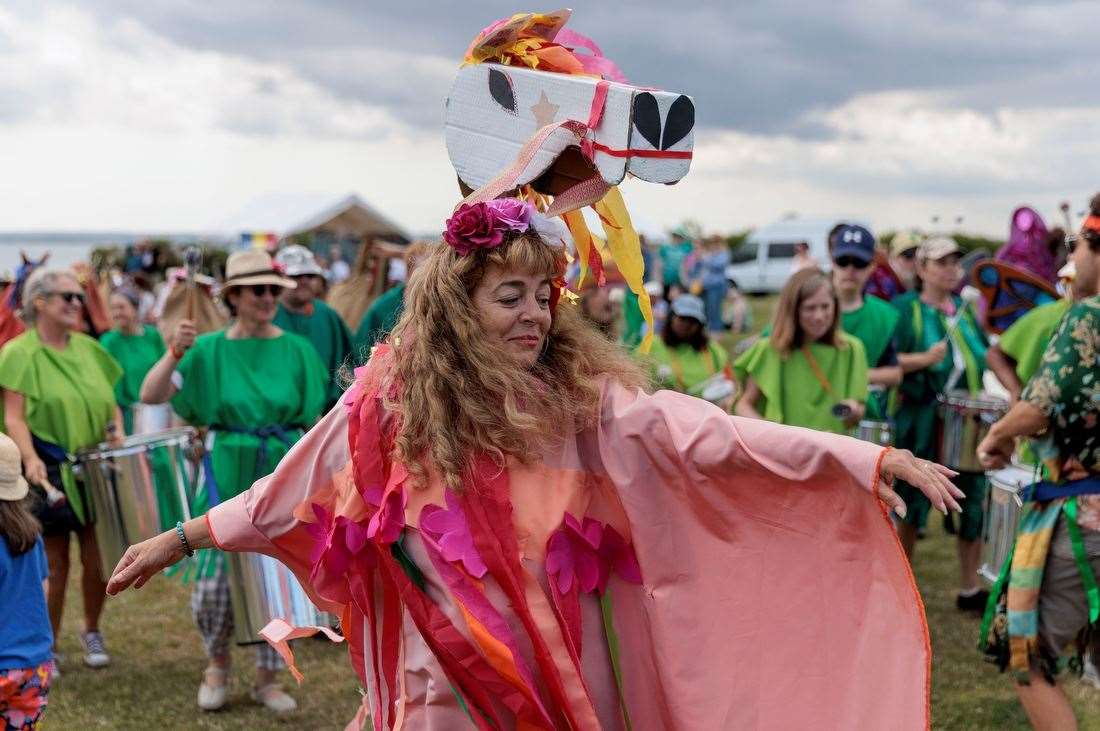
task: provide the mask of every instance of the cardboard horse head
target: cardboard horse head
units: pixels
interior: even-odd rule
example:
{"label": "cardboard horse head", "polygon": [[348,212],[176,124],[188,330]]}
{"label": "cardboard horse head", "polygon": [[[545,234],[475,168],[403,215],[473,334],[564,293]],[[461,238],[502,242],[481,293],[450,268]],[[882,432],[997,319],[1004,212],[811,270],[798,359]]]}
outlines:
{"label": "cardboard horse head", "polygon": [[[564,73],[542,70],[552,64],[540,63],[537,68],[486,61],[462,66],[446,101],[445,129],[448,154],[461,182],[472,189],[480,188],[517,163],[523,150],[541,130],[557,125],[531,152],[514,176],[514,185],[530,184],[540,192],[556,194],[570,182],[597,176],[609,187],[619,184],[628,173],[648,182],[672,184],[684,177],[689,170],[694,140],[695,108],[691,98],[683,94],[633,86],[621,80],[621,74],[587,75],[583,72]],[[576,57],[607,62],[592,41],[562,28],[569,11],[556,11],[553,24],[525,28],[552,45],[560,44]],[[497,49],[517,39],[500,37],[525,16],[514,16],[502,29],[487,28],[467,53],[467,60],[488,45]],[[580,45],[594,51],[596,56],[578,53]],[[493,51],[480,55],[493,59]]]}

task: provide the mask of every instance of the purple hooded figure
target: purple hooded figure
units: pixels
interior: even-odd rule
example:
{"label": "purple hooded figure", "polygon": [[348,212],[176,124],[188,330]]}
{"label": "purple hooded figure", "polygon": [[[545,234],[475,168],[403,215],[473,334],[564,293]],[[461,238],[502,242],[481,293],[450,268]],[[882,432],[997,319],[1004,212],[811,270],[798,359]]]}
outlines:
{"label": "purple hooded figure", "polygon": [[1058,266],[1056,253],[1050,250],[1048,228],[1039,214],[1031,207],[1023,206],[1016,209],[1012,215],[1008,242],[997,251],[995,259],[1023,269],[1049,282],[1054,283]]}

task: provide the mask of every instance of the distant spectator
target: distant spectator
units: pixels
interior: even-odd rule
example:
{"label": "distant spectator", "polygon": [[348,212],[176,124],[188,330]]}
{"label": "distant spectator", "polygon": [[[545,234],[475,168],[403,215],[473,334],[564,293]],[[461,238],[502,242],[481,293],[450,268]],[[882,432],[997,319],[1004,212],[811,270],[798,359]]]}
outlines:
{"label": "distant spectator", "polygon": [[795,248],[791,272],[796,273],[804,269],[816,269],[820,267],[819,263],[811,253],[809,243],[804,241],[795,244]]}
{"label": "distant spectator", "polygon": [[686,286],[681,280],[681,268],[686,257],[693,252],[694,245],[683,227],[672,231],[670,235],[671,240],[660,248],[659,253],[661,262],[663,291],[665,299],[671,301],[671,288],[675,286]]}
{"label": "distant spectator", "polygon": [[[376,299],[366,311],[353,337],[354,352],[357,363],[366,361],[373,346],[384,339],[394,327],[403,312],[405,290],[407,285],[407,280],[392,288]],[[430,242],[420,241],[411,243],[406,249],[404,258],[406,267],[407,279],[412,277],[417,265],[429,252]]]}
{"label": "distant spectator", "polygon": [[350,265],[344,260],[342,249],[339,245],[335,244],[330,247],[328,279],[330,285],[334,285],[344,281],[350,276],[351,272]]}
{"label": "distant spectator", "polygon": [[708,331],[712,333],[722,332],[725,328],[722,316],[723,303],[729,287],[725,272],[731,261],[731,255],[725,240],[720,236],[714,235],[706,239],[700,260],[702,291],[706,314]]}
{"label": "distant spectator", "polygon": [[916,260],[918,248],[922,240],[920,236],[913,232],[907,231],[899,231],[891,241],[889,263],[890,269],[896,274],[906,291],[915,289],[917,280]]}

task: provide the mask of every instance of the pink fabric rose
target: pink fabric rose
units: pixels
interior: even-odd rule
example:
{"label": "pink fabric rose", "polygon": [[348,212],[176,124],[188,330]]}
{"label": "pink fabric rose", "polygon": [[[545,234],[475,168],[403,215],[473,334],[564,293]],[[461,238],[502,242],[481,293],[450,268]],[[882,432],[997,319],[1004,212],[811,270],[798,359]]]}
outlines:
{"label": "pink fabric rose", "polygon": [[436,543],[442,556],[449,562],[461,562],[467,573],[476,578],[483,578],[488,570],[475,545],[461,505],[452,491],[446,490],[445,497],[447,506],[445,509],[436,505],[428,505],[423,508],[419,520],[419,528],[425,536]]}
{"label": "pink fabric rose", "polygon": [[462,204],[447,221],[444,236],[445,241],[461,255],[466,255],[477,249],[486,248],[495,248],[503,242],[503,229],[497,226],[494,214],[486,203]]}
{"label": "pink fabric rose", "polygon": [[486,204],[490,209],[498,222],[504,227],[516,232],[523,232],[529,229],[533,207],[530,203],[514,198],[492,200]]}
{"label": "pink fabric rose", "polygon": [[567,512],[561,526],[548,540],[545,565],[545,569],[561,595],[567,595],[573,587],[575,582],[579,591],[603,593],[612,572],[629,583],[641,584],[641,574],[632,546],[613,528],[593,519],[585,517],[581,522]]}

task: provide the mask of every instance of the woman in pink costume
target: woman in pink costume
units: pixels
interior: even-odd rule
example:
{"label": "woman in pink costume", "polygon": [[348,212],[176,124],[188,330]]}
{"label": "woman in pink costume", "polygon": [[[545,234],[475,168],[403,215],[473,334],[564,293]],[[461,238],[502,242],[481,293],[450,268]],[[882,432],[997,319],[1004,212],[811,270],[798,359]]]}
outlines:
{"label": "woman in pink costume", "polygon": [[[948,470],[899,451],[839,436],[729,416],[713,405],[681,394],[644,391],[644,377],[627,355],[583,322],[574,304],[558,302],[566,253],[535,231],[531,206],[511,199],[461,206],[449,222],[445,239],[411,278],[405,311],[388,343],[377,348],[340,404],[294,447],[272,475],[183,527],[130,548],[109,583],[111,593],[142,584],[193,548],[262,552],[293,568],[319,607],[340,614],[353,665],[366,692],[353,729],[370,717],[377,729],[517,729],[924,728],[928,725],[929,649],[922,605],[886,510],[905,506],[889,486],[895,476],[920,487],[941,510],[956,507]],[[276,621],[264,633],[289,655],[284,639],[304,634]]]}

